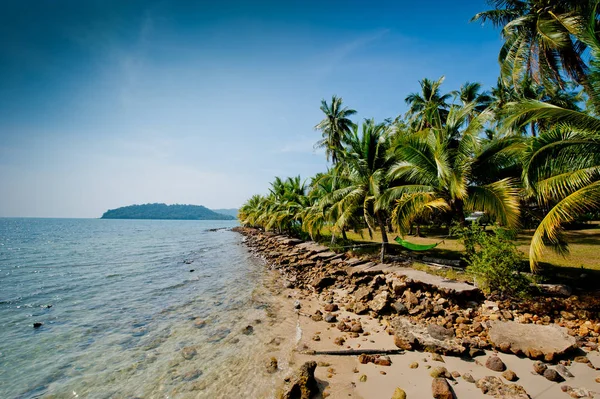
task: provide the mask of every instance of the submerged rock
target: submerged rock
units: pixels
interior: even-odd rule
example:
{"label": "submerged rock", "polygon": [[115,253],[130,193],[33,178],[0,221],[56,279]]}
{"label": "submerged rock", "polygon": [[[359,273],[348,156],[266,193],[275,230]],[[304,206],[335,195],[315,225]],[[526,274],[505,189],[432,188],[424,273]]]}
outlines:
{"label": "submerged rock", "polygon": [[36,329],[37,329],[43,326],[43,323],[41,322],[34,322],[33,324],[33,328]]}

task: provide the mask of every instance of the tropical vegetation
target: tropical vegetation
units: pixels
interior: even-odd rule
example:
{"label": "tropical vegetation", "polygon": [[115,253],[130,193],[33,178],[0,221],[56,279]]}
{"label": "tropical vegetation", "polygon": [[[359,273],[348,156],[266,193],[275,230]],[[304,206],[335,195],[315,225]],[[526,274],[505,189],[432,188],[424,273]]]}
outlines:
{"label": "tropical vegetation", "polygon": [[[381,123],[371,120],[358,123],[351,119],[356,111],[344,105],[341,97],[333,96],[330,103],[322,101],[323,120],[314,127],[322,134],[315,147],[324,148],[331,167],[302,183],[301,178],[275,179],[267,196],[253,196],[239,211],[242,224],[319,239],[325,232],[334,241],[350,230],[381,233],[381,256],[385,253],[389,233],[405,236],[419,231],[418,226],[428,223],[447,227],[450,235],[451,226],[467,227],[467,216],[475,211],[484,212],[495,227],[513,231],[526,227],[534,229],[528,256],[531,269],[537,271],[545,250],[549,248],[565,255],[569,249],[563,233],[572,223],[600,213],[600,30],[598,0],[567,1],[527,0],[489,0],[491,9],[475,15],[473,21],[490,22],[501,30],[504,43],[499,54],[500,75],[496,86],[484,91],[480,83],[468,82],[453,91],[444,91],[444,78],[420,80],[420,91],[406,95],[407,113]],[[499,245],[512,254],[504,238],[481,238],[481,243]],[[477,265],[485,264],[484,257],[494,253],[491,249],[488,254],[472,257]]]}

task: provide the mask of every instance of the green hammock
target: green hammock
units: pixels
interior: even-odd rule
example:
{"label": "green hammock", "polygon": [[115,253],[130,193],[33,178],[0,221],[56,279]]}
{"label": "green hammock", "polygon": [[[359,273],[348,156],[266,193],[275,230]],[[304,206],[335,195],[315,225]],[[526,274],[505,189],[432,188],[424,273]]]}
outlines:
{"label": "green hammock", "polygon": [[429,250],[434,248],[441,243],[441,242],[433,244],[424,245],[416,244],[408,242],[397,236],[394,240],[399,244],[405,248],[414,251],[424,251]]}

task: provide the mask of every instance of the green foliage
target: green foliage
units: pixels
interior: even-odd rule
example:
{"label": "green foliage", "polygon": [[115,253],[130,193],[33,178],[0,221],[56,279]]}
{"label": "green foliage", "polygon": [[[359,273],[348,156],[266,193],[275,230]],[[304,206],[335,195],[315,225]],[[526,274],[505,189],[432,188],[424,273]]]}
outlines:
{"label": "green foliage", "polygon": [[487,232],[474,224],[469,227],[458,227],[453,230],[465,246],[467,254],[466,258],[467,264],[466,272],[474,278],[476,283],[484,292],[489,293],[496,291],[504,294],[520,296],[526,295],[530,288],[530,280],[520,270],[522,258],[514,243],[514,231],[498,229],[494,231]]}
{"label": "green foliage", "polygon": [[189,205],[167,205],[163,203],[153,203],[155,204],[132,205],[111,210],[109,210],[102,215],[102,219],[158,219],[181,220],[235,220],[234,216],[217,213],[203,206]]}

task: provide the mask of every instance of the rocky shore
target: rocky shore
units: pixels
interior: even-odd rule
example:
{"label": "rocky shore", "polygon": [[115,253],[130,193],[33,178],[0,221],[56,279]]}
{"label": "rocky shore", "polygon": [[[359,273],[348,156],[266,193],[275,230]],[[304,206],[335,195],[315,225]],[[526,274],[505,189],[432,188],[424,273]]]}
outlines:
{"label": "rocky shore", "polygon": [[[287,296],[297,310],[299,335],[292,364],[298,371],[285,377],[279,396],[286,398],[332,397],[405,398],[503,397],[522,398],[600,397],[600,355],[598,351],[600,300],[594,293],[573,293],[569,287],[556,285],[541,286],[543,295],[525,300],[517,300],[495,296],[485,297],[481,291],[468,283],[453,281],[410,268],[410,262],[397,258],[387,264],[372,259],[352,257],[345,253],[336,253],[318,244],[248,228],[235,228],[241,233],[248,248],[279,273]],[[272,358],[266,366],[272,368]]]}

